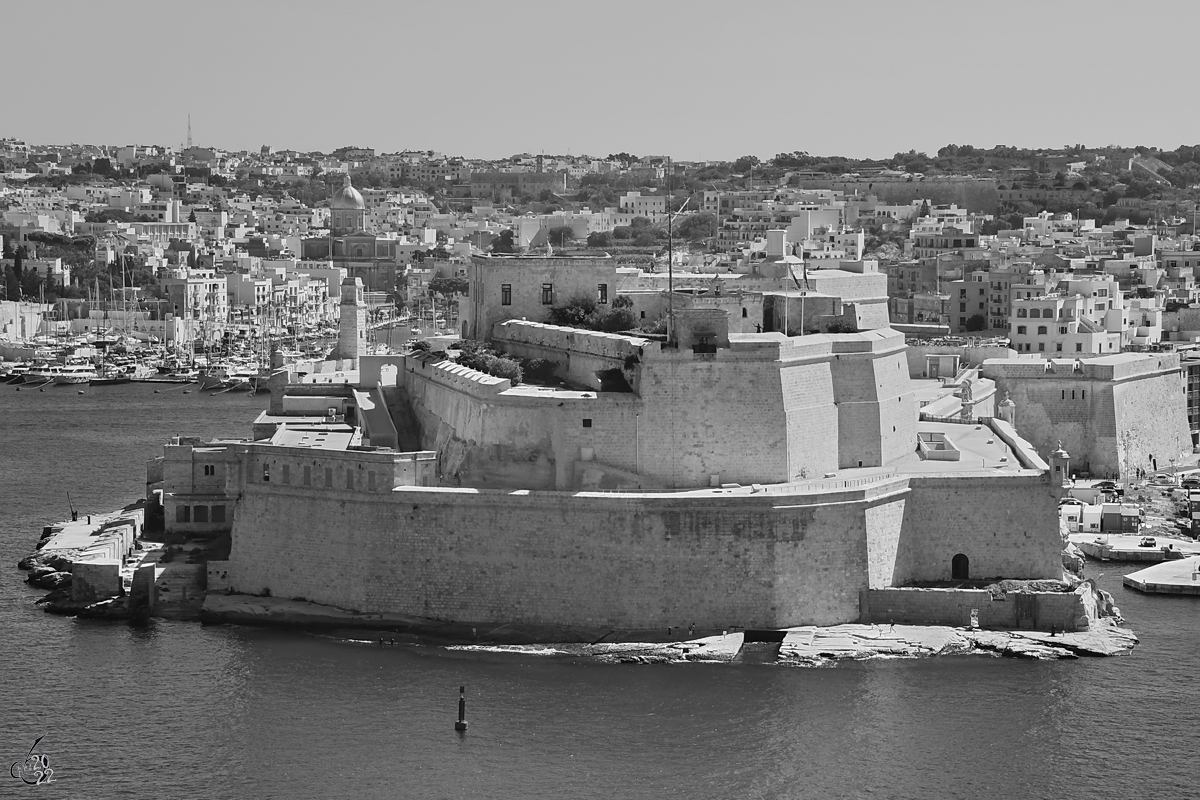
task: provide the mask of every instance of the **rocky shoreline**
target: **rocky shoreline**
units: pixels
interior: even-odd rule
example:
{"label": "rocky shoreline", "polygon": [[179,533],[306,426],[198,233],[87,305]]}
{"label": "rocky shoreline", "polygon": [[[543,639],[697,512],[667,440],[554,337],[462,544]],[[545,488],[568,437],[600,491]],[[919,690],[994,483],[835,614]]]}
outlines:
{"label": "rocky shoreline", "polygon": [[797,666],[827,666],[839,661],[878,658],[915,658],[946,655],[987,654],[1025,659],[1052,660],[1121,655],[1130,652],[1137,643],[1136,635],[1110,619],[1099,619],[1086,631],[1053,634],[1029,630],[994,630],[916,625],[847,624],[824,627],[799,626],[772,632],[756,632],[751,637],[774,633],[778,642],[750,641],[742,630],[676,640],[662,640],[662,631],[560,629],[553,632],[541,626],[507,625],[480,627],[388,614],[362,614],[306,601],[232,594],[208,596],[201,611],[201,620],[209,624],[231,623],[322,631],[339,638],[378,643],[401,641],[444,645],[453,649],[530,655],[582,657],[617,663],[681,663],[685,662],[768,663]]}

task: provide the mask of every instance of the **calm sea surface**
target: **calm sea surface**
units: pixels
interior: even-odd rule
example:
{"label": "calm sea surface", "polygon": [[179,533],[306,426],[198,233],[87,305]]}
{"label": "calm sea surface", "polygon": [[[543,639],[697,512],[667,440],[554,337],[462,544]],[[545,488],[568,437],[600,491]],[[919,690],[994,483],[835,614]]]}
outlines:
{"label": "calm sea surface", "polygon": [[[1143,642],[1131,657],[1044,663],[981,657],[870,661],[820,669],[715,665],[626,666],[556,658],[451,651],[434,646],[376,646],[299,633],[163,621],[140,627],[51,616],[32,605],[42,593],[26,586],[14,563],[32,548],[42,525],[67,517],[67,491],[82,512],[110,510],[144,493],[144,464],[170,435],[243,436],[268,396],[190,394],[137,384],[86,390],[55,386],[43,392],[0,386],[0,669],[0,766],[19,760],[39,735],[58,783],[29,788],[0,769],[0,797],[262,798],[658,798],[890,797],[905,798],[1180,798],[1200,796],[1196,751],[1200,737],[1200,600],[1148,597],[1121,588],[1119,567],[1092,565]],[[459,684],[468,684],[470,732],[461,739],[452,729]]]}

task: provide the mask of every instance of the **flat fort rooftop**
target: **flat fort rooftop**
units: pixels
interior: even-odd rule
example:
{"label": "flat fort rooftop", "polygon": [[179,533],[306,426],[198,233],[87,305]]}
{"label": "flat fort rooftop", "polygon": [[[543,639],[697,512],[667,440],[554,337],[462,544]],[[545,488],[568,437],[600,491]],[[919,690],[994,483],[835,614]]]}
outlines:
{"label": "flat fort rooftop", "polygon": [[974,425],[921,421],[916,426],[918,435],[926,433],[940,434],[950,440],[959,452],[959,460],[941,460],[923,459],[915,450],[888,466],[895,472],[901,474],[919,474],[987,471],[996,472],[1014,472],[1026,469],[1017,454],[1003,441],[991,427],[981,424]]}

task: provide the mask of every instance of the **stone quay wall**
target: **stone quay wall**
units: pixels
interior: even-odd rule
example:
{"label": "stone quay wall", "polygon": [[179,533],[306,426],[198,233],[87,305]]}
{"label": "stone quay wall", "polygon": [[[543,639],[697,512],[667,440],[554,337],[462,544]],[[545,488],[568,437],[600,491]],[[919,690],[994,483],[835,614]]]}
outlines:
{"label": "stone quay wall", "polygon": [[1074,592],[1045,592],[1011,593],[998,597],[983,589],[923,588],[887,588],[866,590],[862,594],[861,623],[935,624],[966,627],[972,624],[972,611],[977,612],[977,622],[980,628],[995,628],[1053,630],[1068,632],[1088,629],[1089,619],[1082,597]]}

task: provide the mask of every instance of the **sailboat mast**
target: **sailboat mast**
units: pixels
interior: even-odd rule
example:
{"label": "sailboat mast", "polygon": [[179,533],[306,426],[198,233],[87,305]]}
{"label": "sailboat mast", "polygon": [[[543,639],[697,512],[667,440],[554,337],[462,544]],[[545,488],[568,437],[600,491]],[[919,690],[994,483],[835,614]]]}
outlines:
{"label": "sailboat mast", "polygon": [[672,196],[671,165],[671,157],[667,156],[667,193],[666,204],[668,216],[668,309],[667,332],[667,342],[669,346],[674,343],[673,291],[673,247],[671,203]]}

